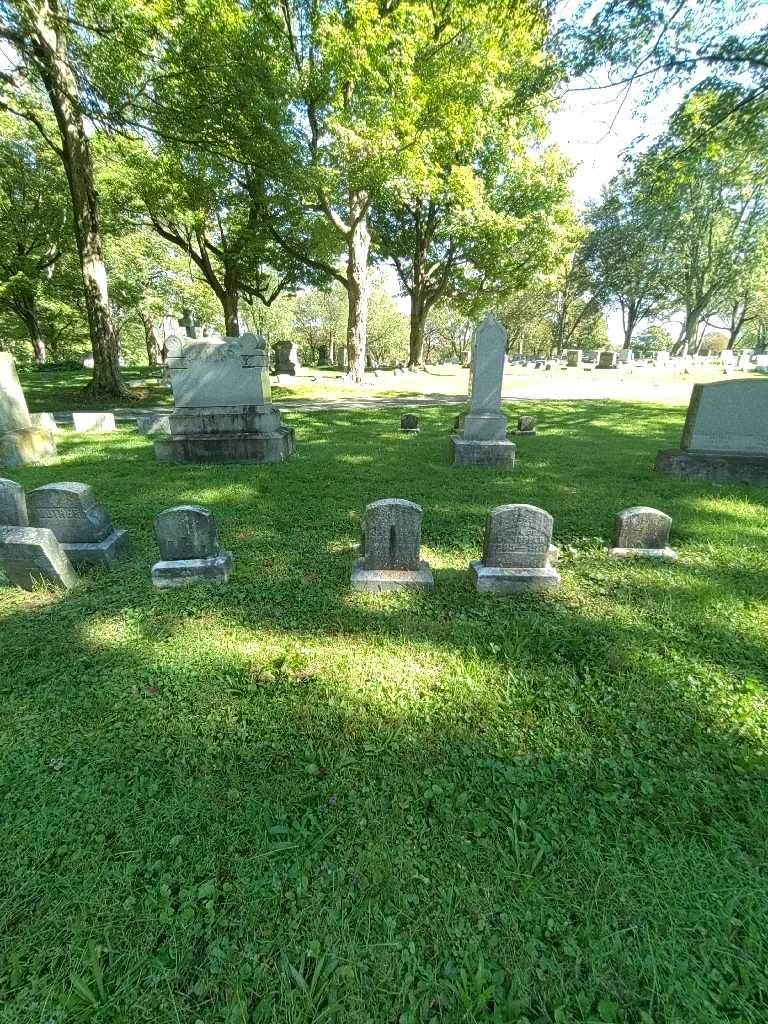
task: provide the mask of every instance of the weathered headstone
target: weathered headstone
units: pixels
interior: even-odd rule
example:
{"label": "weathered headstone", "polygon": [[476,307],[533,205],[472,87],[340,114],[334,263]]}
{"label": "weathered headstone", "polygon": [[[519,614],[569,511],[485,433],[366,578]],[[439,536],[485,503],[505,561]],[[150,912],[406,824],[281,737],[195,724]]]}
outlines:
{"label": "weathered headstone", "polygon": [[346,371],[349,366],[349,361],[348,350],[345,343],[337,347],[337,366],[339,370]]}
{"label": "weathered headstone", "polygon": [[60,429],[52,414],[47,412],[35,413],[30,414],[32,426],[49,432],[52,434],[60,433]]}
{"label": "weathered headstone", "polygon": [[581,349],[570,349],[565,352],[567,366],[571,368],[579,368],[582,362],[582,356],[583,354]]}
{"label": "weathered headstone", "polygon": [[189,308],[184,308],[179,323],[188,338],[195,339],[198,337],[198,330],[195,317],[193,311]]}
{"label": "weathered headstone", "polygon": [[667,350],[661,350],[654,353],[654,363],[657,368],[665,367],[669,364],[670,354]]}
{"label": "weathered headstone", "polygon": [[518,417],[517,428],[515,433],[520,436],[531,436],[537,434],[536,425],[536,417],[529,415],[522,415]]}
{"label": "weathered headstone", "polygon": [[114,431],[116,428],[115,418],[113,412],[75,412],[72,414],[73,422],[73,426],[76,432],[105,433]]}
{"label": "weathered headstone", "polygon": [[136,424],[137,430],[141,435],[166,434],[170,433],[169,418],[169,414],[149,413],[136,416]]}
{"label": "weathered headstone", "polygon": [[128,536],[124,529],[115,529],[105,509],[97,500],[92,488],[86,484],[75,482],[62,482],[45,485],[28,493],[28,508],[30,523],[33,527],[50,529],[71,561],[76,564],[95,564],[109,567],[127,550]]}
{"label": "weathered headstone", "polygon": [[617,353],[609,350],[604,350],[599,353],[597,369],[616,368],[617,364]]}
{"label": "weathered headstone", "polygon": [[391,498],[371,503],[366,507],[361,540],[361,557],[353,562],[351,584],[354,590],[381,591],[406,587],[432,587],[434,582],[429,564],[420,558],[420,548],[422,509],[419,505],[404,499]]}
{"label": "weathered headstone", "polygon": [[28,516],[25,493],[23,487],[15,481],[8,479],[0,478],[0,526],[28,526]]}
{"label": "weathered headstone", "polygon": [[275,374],[296,375],[297,370],[301,367],[298,348],[296,344],[290,341],[282,341],[274,346],[275,366]]}
{"label": "weathered headstone", "polygon": [[32,590],[42,581],[50,582],[69,588],[75,585],[77,577],[68,558],[51,530],[20,526],[0,527],[0,567],[11,582],[26,590]]}
{"label": "weathered headstone", "polygon": [[669,545],[669,536],[672,520],[670,516],[654,508],[642,506],[637,506],[624,509],[617,514],[614,529],[613,547],[608,552],[615,557],[633,558],[653,558],[671,561],[676,560],[677,554]]}
{"label": "weathered headstone", "polygon": [[623,349],[618,352],[618,363],[626,365],[634,363],[634,352],[630,349]]}
{"label": "weathered headstone", "polygon": [[506,333],[502,325],[491,316],[487,316],[475,333],[472,349],[470,407],[464,416],[462,432],[450,436],[454,466],[483,466],[507,469],[514,468],[516,445],[506,438],[507,418],[501,413],[501,395],[506,354]]}
{"label": "weathered headstone", "polygon": [[33,425],[18,377],[13,358],[9,352],[0,352],[0,465],[14,466],[43,461],[56,455],[56,446],[53,436],[49,431]]}
{"label": "weathered headstone", "polygon": [[662,450],[657,455],[656,466],[658,470],[691,479],[768,485],[768,381],[741,379],[694,385],[680,447]]}
{"label": "weathered headstone", "polygon": [[324,365],[328,363],[329,359],[329,346],[322,344],[318,346],[317,353],[317,365]]}
{"label": "weathered headstone", "polygon": [[740,352],[738,356],[737,368],[742,371],[751,369],[752,354],[749,352]]}
{"label": "weathered headstone", "polygon": [[411,413],[406,413],[401,415],[400,420],[400,427],[401,431],[411,433],[419,433],[419,419],[418,415]]}
{"label": "weathered headstone", "polygon": [[489,514],[486,522],[482,560],[470,562],[470,573],[478,592],[505,594],[545,589],[557,586],[561,578],[549,561],[557,554],[552,545],[553,518],[545,511],[530,504],[510,504],[496,507]]}
{"label": "weathered headstone", "polygon": [[216,522],[212,512],[204,507],[192,505],[181,505],[163,511],[155,518],[155,532],[162,559],[151,568],[152,583],[159,589],[172,588],[207,582],[227,583],[231,575],[233,560],[231,552],[220,549]]}
{"label": "weathered headstone", "polygon": [[159,461],[210,463],[252,463],[282,461],[292,454],[294,447],[294,430],[282,424],[279,410],[272,405],[266,341],[250,333],[239,337],[191,341],[175,338],[168,339],[168,364],[175,401],[175,411],[168,418],[170,436],[158,437],[154,442],[155,454]]}

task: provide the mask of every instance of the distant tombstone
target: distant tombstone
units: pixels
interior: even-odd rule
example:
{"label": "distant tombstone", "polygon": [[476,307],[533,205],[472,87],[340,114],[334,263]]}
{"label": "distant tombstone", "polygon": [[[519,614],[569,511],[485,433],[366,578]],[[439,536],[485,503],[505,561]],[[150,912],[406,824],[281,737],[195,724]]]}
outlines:
{"label": "distant tombstone", "polygon": [[366,351],[366,369],[369,371],[374,371],[378,370],[378,361],[370,352]]}
{"label": "distant tombstone", "polygon": [[560,576],[550,563],[556,553],[552,545],[553,519],[546,511],[529,504],[511,504],[496,507],[489,513],[486,524],[482,560],[470,562],[470,573],[477,591],[498,594],[507,594],[546,589],[559,585]]}
{"label": "distant tombstone", "polygon": [[741,352],[738,354],[737,367],[740,370],[747,370],[750,368],[752,359],[752,354],[748,352]]}
{"label": "distant tombstone", "polygon": [[616,368],[618,356],[616,352],[608,350],[604,350],[599,353],[597,368],[600,369]]}
{"label": "distant tombstone", "polygon": [[319,345],[317,349],[317,361],[318,365],[324,365],[328,363],[329,357],[329,351],[327,345]]}
{"label": "distant tombstone", "polygon": [[720,354],[720,361],[722,365],[726,365],[731,366],[736,362],[736,355],[734,351],[729,349],[724,349]]}
{"label": "distant tombstone", "polygon": [[694,385],[679,449],[663,449],[657,454],[656,466],[658,470],[690,479],[768,485],[768,381],[741,379]]}
{"label": "distant tombstone", "polygon": [[24,488],[18,482],[0,477],[0,526],[27,526],[29,522]]}
{"label": "distant tombstone", "polygon": [[346,345],[340,345],[337,350],[337,366],[339,370],[346,371],[349,366],[349,360],[348,351]]}
{"label": "distant tombstone", "polygon": [[128,536],[124,529],[115,529],[105,509],[97,500],[92,488],[86,484],[75,482],[60,482],[40,487],[28,493],[28,508],[30,524],[35,527],[50,529],[71,561],[76,564],[93,564],[109,567],[127,550]]}
{"label": "distant tombstone", "polygon": [[470,378],[470,407],[464,417],[462,432],[450,436],[454,466],[480,466],[510,469],[514,467],[516,446],[506,438],[507,418],[501,413],[501,395],[506,354],[506,332],[501,324],[488,315],[474,334]]}
{"label": "distant tombstone", "polygon": [[409,433],[419,433],[419,419],[418,415],[411,413],[406,413],[401,415],[400,420],[400,427],[401,431]]}
{"label": "distant tombstone", "polygon": [[301,364],[297,345],[290,341],[282,341],[274,346],[275,362],[275,374],[295,375]]}
{"label": "distant tombstone", "polygon": [[56,455],[56,446],[53,436],[49,431],[36,426],[32,422],[16,370],[14,360],[10,353],[0,351],[0,465],[15,466],[43,461]]}
{"label": "distant tombstone", "polygon": [[202,506],[190,505],[181,505],[163,511],[155,518],[155,532],[162,559],[154,564],[151,570],[151,576],[154,586],[159,589],[173,588],[208,582],[227,583],[232,572],[233,558],[231,552],[220,550],[216,520],[212,512]]}
{"label": "distant tombstone", "polygon": [[566,358],[567,366],[571,368],[578,368],[582,362],[582,356],[583,354],[581,349],[570,349],[565,352]]}
{"label": "distant tombstone", "polygon": [[113,412],[75,412],[72,414],[73,422],[73,426],[76,432],[86,433],[106,433],[115,431],[116,427],[115,418]]}
{"label": "distant tombstone", "polygon": [[179,323],[188,338],[195,339],[198,337],[198,330],[195,321],[194,314],[190,308],[185,308],[181,317]]}
{"label": "distant tombstone", "polygon": [[166,434],[170,433],[169,420],[169,414],[157,414],[149,413],[136,416],[136,426],[139,433],[143,435],[162,434]]}
{"label": "distant tombstone", "polygon": [[95,364],[94,358],[92,354],[84,354],[81,361],[83,369],[93,369]]}
{"label": "distant tombstone", "polygon": [[630,364],[634,362],[634,352],[630,349],[623,349],[618,352],[618,362],[622,364]]}
{"label": "distant tombstone", "polygon": [[77,577],[68,558],[51,530],[21,526],[0,527],[0,566],[10,582],[26,590],[33,590],[42,580],[68,588],[76,585]]}
{"label": "distant tombstone", "polygon": [[361,556],[353,563],[351,583],[353,590],[380,591],[409,587],[432,587],[434,582],[430,566],[420,558],[420,548],[422,509],[419,505],[404,499],[390,498],[371,503],[366,507],[361,540]]}
{"label": "distant tombstone", "polygon": [[661,350],[654,353],[654,363],[657,368],[663,367],[669,365],[670,353],[666,350]]}
{"label": "distant tombstone", "polygon": [[272,404],[266,340],[254,334],[245,334],[238,337],[192,341],[175,337],[167,339],[167,361],[176,408],[168,418],[169,436],[157,436],[154,442],[155,454],[159,461],[206,463],[256,463],[281,461],[289,457],[294,449],[294,431],[282,424],[279,410]]}
{"label": "distant tombstone", "polygon": [[516,433],[517,436],[535,435],[537,431],[536,428],[536,417],[529,415],[522,415],[518,417]]}
{"label": "distant tombstone", "polygon": [[629,558],[652,558],[670,561],[676,560],[677,554],[669,545],[669,536],[672,520],[670,516],[654,508],[642,506],[625,508],[617,514],[614,529],[613,546],[609,550],[611,556]]}
{"label": "distant tombstone", "polygon": [[33,413],[30,416],[32,425],[39,429],[47,431],[52,434],[59,433],[60,429],[52,414],[47,412]]}

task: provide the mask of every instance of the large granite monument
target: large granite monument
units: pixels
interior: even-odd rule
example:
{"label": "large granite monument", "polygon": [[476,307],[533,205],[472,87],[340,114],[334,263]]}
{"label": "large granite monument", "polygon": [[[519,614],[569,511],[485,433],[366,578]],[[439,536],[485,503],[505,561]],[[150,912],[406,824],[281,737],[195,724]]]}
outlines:
{"label": "large granite monument", "polygon": [[657,470],[690,479],[762,485],[768,485],[768,382],[757,380],[730,380],[694,386],[679,448],[660,450],[655,461]]}
{"label": "large granite monument", "polygon": [[52,432],[33,425],[18,377],[12,355],[7,352],[0,352],[0,465],[13,466],[43,461],[56,455],[56,445]]}
{"label": "large granite monument", "polygon": [[279,410],[272,406],[266,341],[253,333],[234,338],[191,340],[175,337],[168,339],[168,365],[176,409],[168,418],[169,436],[159,436],[153,443],[158,461],[210,463],[255,463],[281,461],[289,457],[294,449],[294,430],[282,424]]}
{"label": "large granite monument", "polygon": [[501,395],[506,354],[506,332],[501,324],[488,315],[476,331],[473,339],[470,378],[470,408],[463,417],[461,431],[451,435],[451,446],[454,466],[483,466],[510,469],[514,466],[516,445],[507,439],[507,418],[501,413]]}

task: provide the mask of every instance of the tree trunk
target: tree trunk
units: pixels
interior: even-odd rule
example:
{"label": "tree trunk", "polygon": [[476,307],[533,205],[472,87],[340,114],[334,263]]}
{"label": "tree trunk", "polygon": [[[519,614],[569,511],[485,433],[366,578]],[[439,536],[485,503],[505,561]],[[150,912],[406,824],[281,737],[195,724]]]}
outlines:
{"label": "tree trunk", "polygon": [[239,297],[238,290],[224,290],[221,296],[221,301],[224,313],[225,331],[225,335],[229,337],[240,337],[239,309]]}
{"label": "tree trunk", "polygon": [[117,397],[125,397],[128,393],[120,375],[117,336],[113,326],[109,302],[106,267],[104,262],[97,191],[95,187],[92,155],[79,102],[79,87],[67,57],[66,27],[58,28],[53,22],[48,4],[36,7],[32,41],[33,56],[53,109],[61,141],[60,155],[66,172],[72,203],[74,233],[80,260],[94,363],[93,378],[88,388],[91,392]]}
{"label": "tree trunk", "polygon": [[23,321],[27,329],[33,349],[35,362],[43,365],[47,359],[46,343],[40,325],[37,310],[37,303],[34,294],[27,294],[15,297],[13,304],[18,314]]}
{"label": "tree trunk", "polygon": [[151,315],[142,311],[141,316],[145,334],[145,342],[147,353],[149,366],[155,367],[164,362],[163,351],[163,340],[158,329],[154,325]]}
{"label": "tree trunk", "polygon": [[[347,346],[349,362],[348,372],[351,378],[358,383],[362,382],[366,364],[367,320],[369,291],[368,263],[370,244],[370,238],[366,213],[353,217],[353,226],[348,237],[347,286],[348,298]],[[359,203],[363,201],[363,197],[356,197]]]}
{"label": "tree trunk", "polygon": [[410,369],[424,368],[424,334],[427,311],[420,289],[414,284],[414,289],[411,297],[410,310],[409,355],[408,365]]}
{"label": "tree trunk", "polygon": [[695,345],[700,317],[700,310],[689,310],[686,314],[685,321],[682,327],[680,335],[673,349],[672,354],[676,356],[683,356],[687,355],[692,345]]}

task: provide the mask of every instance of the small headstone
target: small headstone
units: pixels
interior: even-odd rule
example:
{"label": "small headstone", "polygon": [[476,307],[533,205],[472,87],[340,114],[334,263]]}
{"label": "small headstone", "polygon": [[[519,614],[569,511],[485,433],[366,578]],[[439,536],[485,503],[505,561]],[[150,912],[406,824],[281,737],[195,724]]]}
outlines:
{"label": "small headstone", "polygon": [[283,341],[274,346],[275,368],[275,374],[296,375],[297,370],[301,367],[298,348],[296,344],[290,341]]}
{"label": "small headstone", "polygon": [[669,365],[670,353],[666,350],[661,350],[654,353],[654,363],[657,368],[664,367]]}
{"label": "small headstone", "polygon": [[233,560],[231,552],[220,550],[217,526],[213,512],[201,506],[191,505],[181,505],[163,511],[155,518],[155,532],[162,559],[152,566],[151,576],[154,586],[160,589],[172,588],[207,582],[227,583],[231,575]]}
{"label": "small headstone", "polygon": [[68,558],[51,530],[21,526],[0,527],[0,567],[11,582],[26,590],[33,590],[42,579],[68,588],[75,585],[77,577]]}
{"label": "small headstone", "polygon": [[13,480],[0,478],[0,526],[19,526],[24,527],[28,525],[28,515],[25,495],[23,487]]}
{"label": "small headstone", "polygon": [[518,417],[516,434],[521,436],[532,435],[536,435],[536,417],[529,415],[522,415]]}
{"label": "small headstone", "polygon": [[353,562],[351,584],[354,590],[381,591],[406,587],[431,587],[434,583],[431,570],[427,562],[420,559],[420,545],[422,508],[409,500],[390,498],[371,503],[366,507],[361,542],[361,557]]}
{"label": "small headstone", "polygon": [[582,350],[578,349],[570,349],[565,352],[567,366],[571,368],[577,368],[581,365],[582,359]]}
{"label": "small headstone", "polygon": [[599,353],[597,369],[616,368],[617,366],[617,361],[618,357],[616,352],[608,350],[604,350]]}
{"label": "small headstone", "polygon": [[49,432],[53,434],[61,432],[52,414],[47,412],[33,413],[30,415],[32,426]]}
{"label": "small headstone", "polygon": [[401,415],[400,422],[400,427],[401,431],[411,433],[419,433],[419,420],[418,415],[411,413],[406,413]]}
{"label": "small headstone", "polygon": [[114,431],[116,427],[114,414],[110,412],[73,412],[73,425],[76,432],[84,432],[101,433]]}
{"label": "small headstone", "polygon": [[75,482],[62,482],[43,486],[31,491],[28,496],[29,519],[32,526],[51,529],[72,563],[95,564],[110,567],[127,548],[128,536],[124,529],[115,529],[105,509],[97,500],[92,488],[86,484]]}
{"label": "small headstone", "polygon": [[622,364],[629,364],[633,363],[634,359],[634,355],[632,349],[623,349],[618,352],[618,362]]}
{"label": "small headstone", "polygon": [[489,514],[486,523],[482,561],[470,562],[470,573],[477,591],[498,594],[507,594],[551,588],[559,584],[560,576],[549,562],[558,555],[552,544],[553,518],[545,511],[530,504],[509,504],[494,508]]}
{"label": "small headstone", "polygon": [[136,422],[137,431],[142,435],[163,434],[170,434],[169,418],[170,414],[150,414],[137,415]]}
{"label": "small headstone", "polygon": [[638,506],[622,510],[616,517],[614,532],[614,546],[608,550],[610,554],[617,557],[625,557],[656,558],[671,561],[677,559],[677,554],[669,545],[669,535],[672,521],[670,516],[654,508]]}

